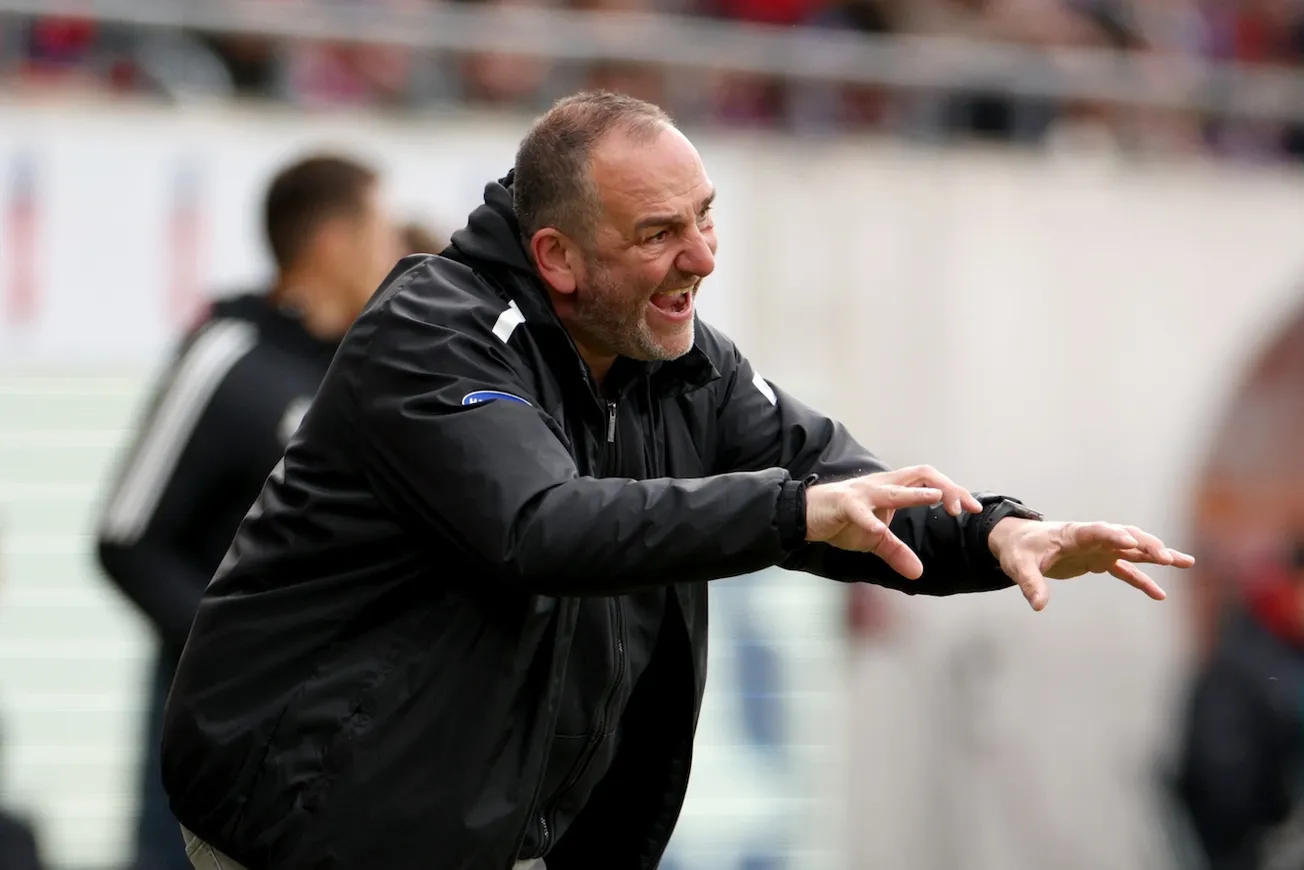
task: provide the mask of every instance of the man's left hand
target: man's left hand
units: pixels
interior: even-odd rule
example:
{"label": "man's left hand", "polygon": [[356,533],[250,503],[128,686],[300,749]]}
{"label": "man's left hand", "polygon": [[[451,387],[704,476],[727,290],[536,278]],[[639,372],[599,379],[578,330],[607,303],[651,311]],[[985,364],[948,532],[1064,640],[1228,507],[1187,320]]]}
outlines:
{"label": "man's left hand", "polygon": [[1043,610],[1049,596],[1048,579],[1067,579],[1090,573],[1107,573],[1144,592],[1153,599],[1162,600],[1167,594],[1137,566],[1139,562],[1187,569],[1195,563],[1192,556],[1168,548],[1157,538],[1136,527],[1099,522],[1042,522],[1009,517],[998,522],[989,535],[989,546],[1004,572],[1016,582],[1035,611]]}

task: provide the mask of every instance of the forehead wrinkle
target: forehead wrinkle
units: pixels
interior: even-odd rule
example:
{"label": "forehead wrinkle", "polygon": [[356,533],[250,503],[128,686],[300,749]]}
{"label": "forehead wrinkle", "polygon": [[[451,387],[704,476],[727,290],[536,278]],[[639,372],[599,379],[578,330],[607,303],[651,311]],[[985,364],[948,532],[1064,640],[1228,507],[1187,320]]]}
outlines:
{"label": "forehead wrinkle", "polygon": [[650,143],[633,141],[627,137],[613,138],[604,142],[593,154],[590,169],[600,200],[610,217],[621,219],[619,223],[631,225],[651,216],[685,215],[697,211],[701,200],[713,195],[713,189],[695,152],[687,142],[667,141],[670,133],[666,132]]}
{"label": "forehead wrinkle", "polygon": [[615,194],[613,202],[604,197],[604,209],[617,220],[608,222],[623,236],[631,236],[650,228],[662,226],[673,227],[686,226],[697,221],[698,213],[714,198],[714,190],[708,186],[705,193],[700,193],[695,189],[702,186],[701,180],[690,183],[686,189],[640,203],[635,196]]}

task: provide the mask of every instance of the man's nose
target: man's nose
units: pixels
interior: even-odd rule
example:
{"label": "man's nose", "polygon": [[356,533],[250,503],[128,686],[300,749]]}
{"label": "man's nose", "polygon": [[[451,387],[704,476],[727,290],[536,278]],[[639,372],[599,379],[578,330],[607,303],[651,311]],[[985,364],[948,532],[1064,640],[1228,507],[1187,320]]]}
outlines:
{"label": "man's nose", "polygon": [[713,272],[715,267],[715,241],[713,235],[694,228],[687,238],[687,244],[676,259],[675,266],[679,271],[704,279]]}

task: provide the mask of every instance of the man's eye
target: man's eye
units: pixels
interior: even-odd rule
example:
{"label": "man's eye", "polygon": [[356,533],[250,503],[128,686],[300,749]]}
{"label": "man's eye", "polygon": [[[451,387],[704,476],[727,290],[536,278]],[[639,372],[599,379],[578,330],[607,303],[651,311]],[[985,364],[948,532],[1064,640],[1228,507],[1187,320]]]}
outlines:
{"label": "man's eye", "polygon": [[648,238],[648,242],[657,242],[665,240],[669,235],[669,230],[662,230],[653,235]]}

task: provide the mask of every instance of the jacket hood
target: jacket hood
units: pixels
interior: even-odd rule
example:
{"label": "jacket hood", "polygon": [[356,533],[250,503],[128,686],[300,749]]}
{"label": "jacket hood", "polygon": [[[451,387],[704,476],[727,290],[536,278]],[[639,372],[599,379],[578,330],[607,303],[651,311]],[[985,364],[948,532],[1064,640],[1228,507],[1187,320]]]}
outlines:
{"label": "jacket hood", "polygon": [[527,321],[562,328],[525,248],[519,224],[515,215],[512,191],[513,169],[502,179],[490,182],[485,186],[483,203],[471,212],[465,227],[453,233],[450,246],[453,257],[495,277],[521,309]]}
{"label": "jacket hood", "polygon": [[514,175],[513,169],[504,178],[485,184],[483,203],[475,208],[470,215],[466,226],[454,232],[451,238],[451,245],[467,257],[520,273],[525,278],[534,280],[533,269],[525,250],[518,221],[515,214],[512,190]]}

